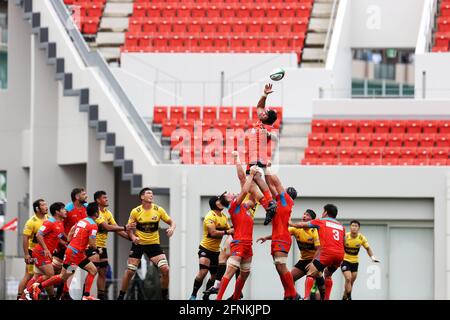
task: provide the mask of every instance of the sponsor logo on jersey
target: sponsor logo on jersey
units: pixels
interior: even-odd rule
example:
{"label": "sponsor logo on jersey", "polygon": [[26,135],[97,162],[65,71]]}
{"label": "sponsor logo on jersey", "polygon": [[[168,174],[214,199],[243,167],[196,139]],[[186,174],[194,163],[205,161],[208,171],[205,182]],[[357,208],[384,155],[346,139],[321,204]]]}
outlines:
{"label": "sponsor logo on jersey", "polygon": [[88,225],[87,224],[86,222],[81,220],[81,221],[78,222],[77,226],[84,228]]}
{"label": "sponsor logo on jersey", "polygon": [[331,227],[331,228],[339,230],[343,230],[343,226],[339,224],[334,223],[329,221],[326,221],[326,225],[327,227]]}

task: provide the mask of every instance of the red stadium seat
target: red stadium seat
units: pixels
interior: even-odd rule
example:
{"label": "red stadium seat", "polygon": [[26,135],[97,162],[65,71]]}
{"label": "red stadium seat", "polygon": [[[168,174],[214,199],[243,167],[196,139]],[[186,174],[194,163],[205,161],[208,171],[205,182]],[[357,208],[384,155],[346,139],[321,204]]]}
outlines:
{"label": "red stadium seat", "polygon": [[357,135],[356,138],[356,147],[369,147],[371,142],[371,135],[369,134],[365,134],[367,135]]}
{"label": "red stadium seat", "polygon": [[370,159],[370,158],[365,160],[364,164],[370,166],[375,166],[382,165],[382,160],[380,159]]}
{"label": "red stadium seat", "polygon": [[132,33],[138,33],[142,31],[142,23],[140,21],[134,20],[130,20],[129,22],[128,31]]}
{"label": "red stadium seat", "polygon": [[186,109],[186,119],[189,120],[201,120],[200,114],[201,112],[201,107],[197,106],[187,106]]}
{"label": "red stadium seat", "polygon": [[343,120],[342,124],[343,132],[344,133],[357,133],[358,125],[358,121],[356,120]]}
{"label": "red stadium seat", "polygon": [[173,121],[175,120],[180,121],[184,120],[184,107],[178,106],[171,106],[170,109],[170,120]]}
{"label": "red stadium seat", "polygon": [[170,137],[172,133],[177,127],[178,121],[169,121],[171,120],[163,122],[162,127],[162,136],[165,137]]}
{"label": "red stadium seat", "polygon": [[250,107],[236,107],[236,119],[239,120],[249,120],[250,118]]}
{"label": "red stadium seat", "polygon": [[160,8],[159,8],[155,6],[151,6],[151,7],[147,9],[147,17],[155,18],[160,17],[161,17],[161,12]]}
{"label": "red stadium seat", "polygon": [[337,158],[338,154],[337,150],[336,148],[332,148],[324,147],[321,152],[321,158],[331,159],[336,158]]}
{"label": "red stadium seat", "polygon": [[153,111],[153,123],[157,124],[161,124],[162,123],[168,119],[168,107],[166,106],[154,106]]}
{"label": "red stadium seat", "polygon": [[305,150],[305,159],[316,159],[320,158],[321,154],[321,148],[315,148],[307,147]]}
{"label": "red stadium seat", "polygon": [[382,159],[382,161],[381,159],[382,165],[391,166],[398,165],[398,159],[392,158],[386,158],[388,159]]}
{"label": "red stadium seat", "polygon": [[402,158],[398,160],[398,165],[405,166],[409,166],[414,164],[414,159],[409,159],[411,158],[405,159]]}
{"label": "red stadium seat", "polygon": [[436,122],[437,121],[424,121],[423,124],[423,133],[426,134],[436,134],[438,130],[438,126]]}
{"label": "red stadium seat", "polygon": [[393,135],[389,135],[387,141],[387,146],[390,147],[402,147],[403,143],[403,134],[391,134]]}
{"label": "red stadium seat", "polygon": [[323,144],[323,134],[321,133],[310,133],[308,136],[308,146],[311,147],[321,147]]}
{"label": "red stadium seat", "polygon": [[432,166],[447,166],[448,164],[446,160],[444,159],[430,159],[429,161],[429,165]]}
{"label": "red stadium seat", "polygon": [[259,6],[255,6],[251,11],[251,17],[254,18],[263,18],[265,16],[265,12],[264,9]]}
{"label": "red stadium seat", "polygon": [[438,124],[438,129],[440,134],[450,134],[450,121],[448,120],[441,120],[443,121],[438,121],[437,126]]}
{"label": "red stadium seat", "polygon": [[420,159],[428,159],[432,157],[432,148],[418,148],[417,151],[417,158]]}
{"label": "red stadium seat", "polygon": [[301,20],[296,20],[292,26],[292,32],[295,34],[299,34],[306,33],[307,31],[307,22]]}
{"label": "red stadium seat", "polygon": [[374,121],[373,125],[374,127],[374,132],[378,134],[385,134],[389,133],[390,128],[389,123],[388,121]]}
{"label": "red stadium seat", "polygon": [[328,121],[324,120],[319,120],[313,119],[312,122],[312,132],[315,133],[325,133],[327,129],[328,123]]}
{"label": "red stadium seat", "polygon": [[374,132],[373,123],[372,121],[360,120],[358,123],[358,129],[360,134],[370,134]]}
{"label": "red stadium seat", "polygon": [[422,134],[424,135],[420,135],[419,139],[419,143],[420,147],[434,147],[435,143],[435,135],[433,134]]}
{"label": "red stadium seat", "polygon": [[372,147],[385,147],[386,145],[387,134],[373,134],[372,137]]}
{"label": "red stadium seat", "polygon": [[217,120],[217,107],[207,106],[209,107],[203,107],[203,112],[202,117],[204,122],[207,120]]}
{"label": "red stadium seat", "polygon": [[220,107],[219,112],[219,119],[220,121],[231,120],[233,119],[233,107]]}
{"label": "red stadium seat", "polygon": [[436,138],[436,147],[443,148],[445,148],[450,147],[450,136],[448,135],[437,135]]}
{"label": "red stadium seat", "polygon": [[340,147],[349,148],[349,147],[353,147],[355,143],[355,134],[349,134],[343,133],[345,134],[341,134],[340,139]]}
{"label": "red stadium seat", "polygon": [[154,23],[154,22],[150,20],[145,20],[147,21],[143,22],[142,27],[143,32],[154,32],[156,33],[158,29],[158,25]]}
{"label": "red stadium seat", "polygon": [[401,148],[400,151],[400,158],[405,159],[413,159],[417,157],[417,148]]}
{"label": "red stadium seat", "polygon": [[368,157],[371,159],[381,159],[382,157],[382,149],[380,148],[369,148],[368,151]]}
{"label": "red stadium seat", "polygon": [[411,121],[406,121],[406,132],[409,134],[418,134],[422,133],[422,122],[420,121],[413,120]]}
{"label": "red stadium seat", "polygon": [[392,134],[404,134],[405,132],[406,126],[406,122],[404,121],[395,120],[390,123],[391,131]]}
{"label": "red stadium seat", "polygon": [[449,149],[447,148],[433,148],[431,154],[432,152],[432,158],[435,159],[445,159],[445,160],[449,158]]}
{"label": "red stadium seat", "polygon": [[385,148],[383,151],[382,155],[383,159],[398,159],[400,156],[400,148],[393,147],[395,148]]}
{"label": "red stadium seat", "polygon": [[328,130],[326,131],[329,133],[340,133],[342,132],[342,128],[341,121],[339,120],[330,120],[327,125]]}
{"label": "red stadium seat", "polygon": [[419,143],[419,139],[420,135],[418,134],[408,134],[404,136],[404,146],[407,147],[417,147]]}
{"label": "red stadium seat", "polygon": [[349,159],[352,158],[353,154],[353,149],[351,148],[341,148],[338,153],[338,158],[341,160]]}
{"label": "red stadium seat", "polygon": [[337,147],[339,143],[339,134],[326,134],[328,135],[324,135],[323,139],[324,141],[323,145],[325,146],[323,147]]}

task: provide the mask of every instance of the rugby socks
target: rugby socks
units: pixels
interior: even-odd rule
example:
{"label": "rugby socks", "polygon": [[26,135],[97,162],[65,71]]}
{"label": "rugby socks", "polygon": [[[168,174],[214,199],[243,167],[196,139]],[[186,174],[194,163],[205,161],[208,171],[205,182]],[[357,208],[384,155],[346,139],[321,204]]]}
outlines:
{"label": "rugby socks", "polygon": [[[203,280],[202,280],[195,278],[194,282],[193,289],[191,296],[192,296],[196,297],[198,292],[198,291],[202,285],[203,284]],[[208,282],[209,284],[209,281]]]}
{"label": "rugby socks", "polygon": [[267,209],[269,207],[269,203],[273,200],[270,190],[267,190],[263,192],[263,196],[264,195],[261,199],[259,199],[260,204],[262,205],[264,209]]}
{"label": "rugby socks", "polygon": [[242,277],[238,277],[235,284],[235,289],[232,298],[232,300],[239,300],[246,280],[245,281]]}
{"label": "rugby socks", "polygon": [[56,289],[56,297],[57,299],[61,298],[61,297],[63,293],[64,283],[60,283],[55,289]]}
{"label": "rugby socks", "polygon": [[62,282],[62,279],[60,275],[56,275],[43,282],[39,285],[39,288],[42,289],[47,287],[56,285]]}
{"label": "rugby socks", "polygon": [[325,279],[325,295],[324,300],[329,300],[333,284],[333,281],[331,277]]}
{"label": "rugby socks", "polygon": [[309,299],[309,298],[311,294],[312,287],[314,286],[314,278],[310,276],[307,276],[305,282],[305,299]]}
{"label": "rugby socks", "polygon": [[282,275],[280,275],[280,277],[284,283],[286,287],[285,290],[285,296],[295,298],[297,294],[293,280],[291,273],[288,271]]}
{"label": "rugby socks", "polygon": [[30,279],[26,285],[26,286],[27,289],[30,293],[32,289],[32,285],[37,282],[37,283],[41,283],[43,280],[44,276],[40,275],[42,276],[37,277],[39,278],[34,278]]}
{"label": "rugby socks", "polygon": [[229,283],[230,279],[224,276],[222,278],[216,300],[222,300],[224,294]]}
{"label": "rugby socks", "polygon": [[215,282],[216,281],[210,278],[207,283],[206,285],[206,289],[208,289],[212,287],[214,284]]}
{"label": "rugby socks", "polygon": [[117,299],[118,300],[124,300],[124,299],[126,292],[122,291],[121,292],[120,290],[119,295]]}
{"label": "rugby socks", "polygon": [[[226,269],[226,264],[219,264],[218,267],[216,275],[216,279],[214,283],[214,287],[217,289],[219,288],[222,278],[225,273]],[[207,289],[209,289],[208,287]]]}
{"label": "rugby socks", "polygon": [[63,291],[62,290],[63,294],[65,294],[69,292],[68,282],[66,281],[64,282]]}
{"label": "rugby socks", "polygon": [[105,297],[106,299],[105,291],[103,290],[97,290],[97,298],[100,300],[106,300]]}
{"label": "rugby socks", "polygon": [[162,296],[162,300],[169,300],[169,292],[168,288],[162,288],[161,291]]}
{"label": "rugby socks", "polygon": [[90,293],[92,285],[96,275],[94,274],[88,273],[85,280],[84,289],[83,295],[86,296],[90,296]]}
{"label": "rugby socks", "polygon": [[235,273],[236,280],[239,276],[240,274],[240,269],[237,269]]}
{"label": "rugby socks", "polygon": [[280,273],[279,275],[284,291],[284,298],[288,297],[288,291],[285,280],[284,279],[282,275]]}

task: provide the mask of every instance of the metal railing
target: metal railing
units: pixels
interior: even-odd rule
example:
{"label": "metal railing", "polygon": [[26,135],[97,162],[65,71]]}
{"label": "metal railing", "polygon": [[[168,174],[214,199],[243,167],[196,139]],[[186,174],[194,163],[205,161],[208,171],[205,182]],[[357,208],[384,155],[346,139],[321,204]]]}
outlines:
{"label": "metal railing", "polygon": [[141,137],[143,142],[158,163],[164,162],[163,151],[160,143],[143,118],[138,112],[117,80],[111,71],[108,65],[99,52],[95,51],[91,51],[75,23],[72,18],[70,13],[62,0],[50,0],[52,5],[65,28],[80,56],[87,67],[96,67],[105,84],[113,95],[115,96],[116,100],[128,116],[128,119]]}
{"label": "metal railing", "polygon": [[421,53],[430,52],[432,47],[433,41],[433,31],[435,24],[435,19],[437,14],[438,6],[438,0],[426,0],[423,6],[430,10],[423,10],[419,32],[419,36],[418,41],[416,45],[416,53]]}
{"label": "metal railing", "polygon": [[334,0],[333,3],[332,10],[327,30],[327,32],[323,49],[324,53],[324,59],[326,63],[329,47],[331,42],[331,38],[333,33],[335,20],[336,20],[337,9],[339,5],[339,0]]}

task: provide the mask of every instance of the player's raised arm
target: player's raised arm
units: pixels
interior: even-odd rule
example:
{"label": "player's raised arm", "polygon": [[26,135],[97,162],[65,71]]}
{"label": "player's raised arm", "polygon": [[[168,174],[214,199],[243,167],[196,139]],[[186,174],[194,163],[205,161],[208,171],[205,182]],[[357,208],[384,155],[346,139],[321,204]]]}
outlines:
{"label": "player's raised arm", "polygon": [[266,101],[268,95],[273,92],[272,88],[272,84],[266,84],[264,88],[263,94],[258,102],[257,107],[257,111],[258,115],[264,112]]}
{"label": "player's raised arm", "polygon": [[246,180],[245,184],[242,186],[240,194],[238,195],[236,199],[236,203],[239,205],[241,204],[243,200],[246,196],[250,189],[250,186],[257,171],[257,167],[256,166],[252,166],[250,170],[250,173]]}
{"label": "player's raised arm", "polygon": [[232,156],[235,161],[236,170],[238,178],[240,182],[241,188],[242,188],[246,181],[246,177],[245,172],[243,168],[240,160],[239,153],[235,150],[236,151],[232,151]]}
{"label": "player's raised arm", "polygon": [[289,224],[289,226],[297,228],[317,228],[319,227],[310,222],[312,221],[303,222],[303,221],[297,223],[293,223],[290,219]]}

